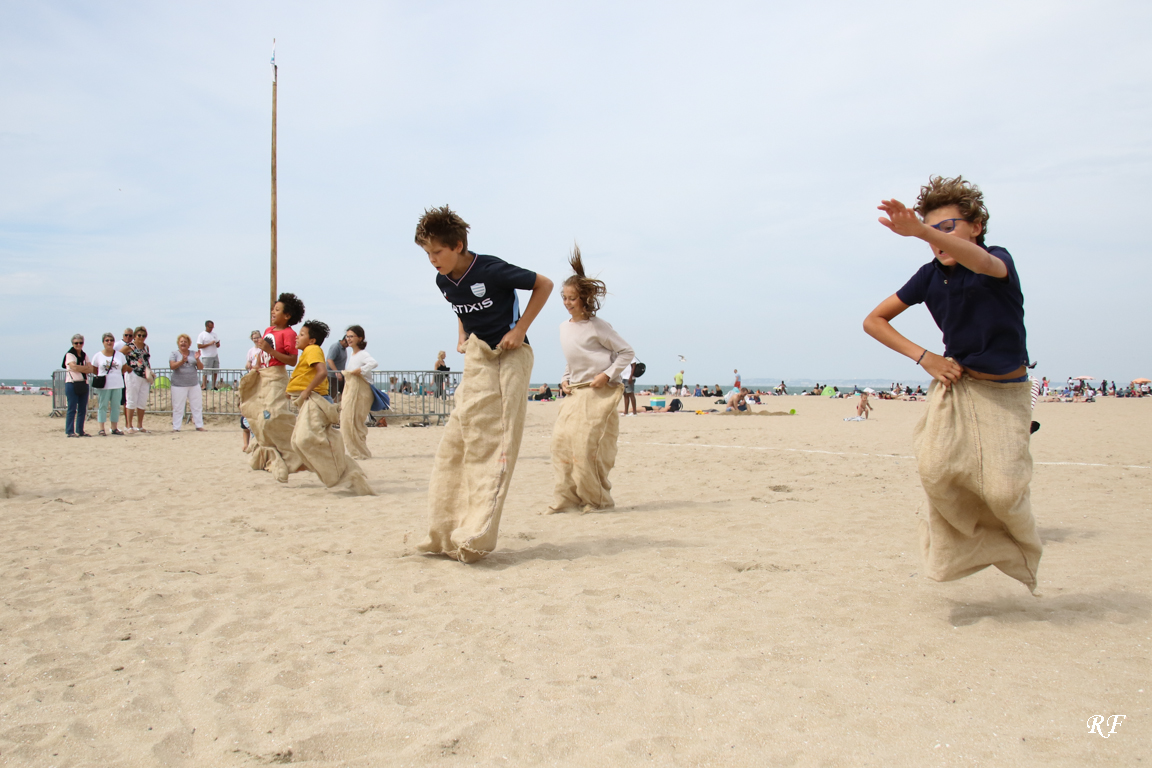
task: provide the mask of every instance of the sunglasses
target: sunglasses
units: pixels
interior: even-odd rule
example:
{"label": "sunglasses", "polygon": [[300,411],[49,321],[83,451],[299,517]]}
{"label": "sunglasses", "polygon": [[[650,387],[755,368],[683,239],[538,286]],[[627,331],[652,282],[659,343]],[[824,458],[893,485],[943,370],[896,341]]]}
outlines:
{"label": "sunglasses", "polygon": [[942,221],[934,225],[929,225],[933,228],[944,233],[951,233],[956,228],[956,222],[965,221],[967,219],[959,218],[950,218]]}

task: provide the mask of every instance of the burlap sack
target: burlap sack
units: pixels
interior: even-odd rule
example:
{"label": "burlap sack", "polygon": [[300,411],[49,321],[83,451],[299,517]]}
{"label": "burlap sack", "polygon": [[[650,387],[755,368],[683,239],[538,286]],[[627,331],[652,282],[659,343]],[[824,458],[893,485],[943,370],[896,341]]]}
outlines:
{"label": "burlap sack", "polygon": [[417,548],[424,552],[446,554],[465,562],[474,562],[492,551],[496,545],[501,514],[519,451],[527,405],[527,393],[533,362],[533,351],[526,345],[514,350],[494,350],[474,335],[469,337],[462,380],[455,393],[455,404],[436,455],[429,487],[429,538]]}
{"label": "burlap sack", "polygon": [[250,467],[255,470],[267,470],[273,473],[278,481],[287,482],[289,474],[298,470],[303,465],[292,445],[291,440],[296,418],[291,409],[286,390],[290,373],[283,365],[252,370],[240,380],[239,387],[241,414],[247,418],[255,446],[250,445]]}
{"label": "burlap sack", "polygon": [[996,384],[964,376],[947,391],[934,381],[929,390],[926,412],[915,428],[914,439],[921,480],[928,498],[928,520],[920,522],[921,546],[926,576],[939,581],[956,580],[992,565],[1034,590],[1042,547],[1031,510],[1029,486],[1032,472],[1032,459],[1029,451],[1031,382]]}
{"label": "burlap sack", "polygon": [[600,388],[584,387],[575,389],[561,401],[559,413],[554,426],[551,448],[552,461],[556,479],[553,502],[549,509],[550,513],[581,509],[585,512],[614,507],[608,475],[614,466],[617,453],[619,430],[619,408],[623,390],[620,385]]}
{"label": "burlap sack", "polygon": [[376,495],[369,485],[363,472],[355,461],[347,456],[340,432],[336,427],[339,415],[335,405],[313,393],[299,407],[296,423],[291,439],[293,447],[299,455],[305,467],[316,474],[328,488],[344,482],[349,483],[357,495]]}
{"label": "burlap sack", "polygon": [[362,375],[354,374],[345,376],[345,386],[340,405],[340,431],[343,437],[345,450],[354,459],[367,459],[373,457],[366,443],[367,431],[366,420],[373,401],[373,394],[369,383]]}

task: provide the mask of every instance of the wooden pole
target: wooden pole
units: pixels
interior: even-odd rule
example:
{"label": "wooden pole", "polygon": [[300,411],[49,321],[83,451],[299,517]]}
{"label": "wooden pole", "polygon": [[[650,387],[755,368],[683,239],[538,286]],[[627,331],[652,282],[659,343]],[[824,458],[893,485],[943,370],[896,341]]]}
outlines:
{"label": "wooden pole", "polygon": [[277,152],[276,148],[277,114],[277,67],[275,63],[275,39],[272,61],[272,129],[271,152],[271,265],[270,282],[271,288],[270,307],[274,306],[278,297],[277,286]]}

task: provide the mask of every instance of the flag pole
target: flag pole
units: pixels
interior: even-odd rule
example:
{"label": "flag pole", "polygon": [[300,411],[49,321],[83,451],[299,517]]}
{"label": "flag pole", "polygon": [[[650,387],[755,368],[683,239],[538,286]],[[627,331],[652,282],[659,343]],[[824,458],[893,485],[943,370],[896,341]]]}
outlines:
{"label": "flag pole", "polygon": [[277,295],[277,162],[276,137],[277,115],[277,66],[275,62],[275,38],[271,62],[272,72],[272,125],[271,148],[271,266],[270,278],[271,292],[270,307],[275,305]]}

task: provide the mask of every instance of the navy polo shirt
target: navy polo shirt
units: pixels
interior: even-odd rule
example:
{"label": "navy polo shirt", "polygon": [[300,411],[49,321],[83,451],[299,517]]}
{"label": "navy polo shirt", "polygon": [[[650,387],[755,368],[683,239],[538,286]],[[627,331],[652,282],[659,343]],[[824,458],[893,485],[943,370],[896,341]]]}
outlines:
{"label": "navy polo shirt", "polygon": [[945,354],[961,365],[979,372],[996,375],[1009,373],[1028,363],[1022,289],[1012,257],[1004,248],[993,246],[984,249],[1005,263],[1007,270],[1006,278],[977,274],[959,264],[947,268],[935,259],[922,267],[895,295],[908,306],[924,302],[943,335]]}
{"label": "navy polo shirt", "polygon": [[437,285],[458,316],[467,335],[474,334],[495,349],[507,332],[515,326],[521,316],[516,290],[533,290],[537,274],[508,263],[494,256],[473,254],[472,264],[458,282],[439,273],[436,278]]}

